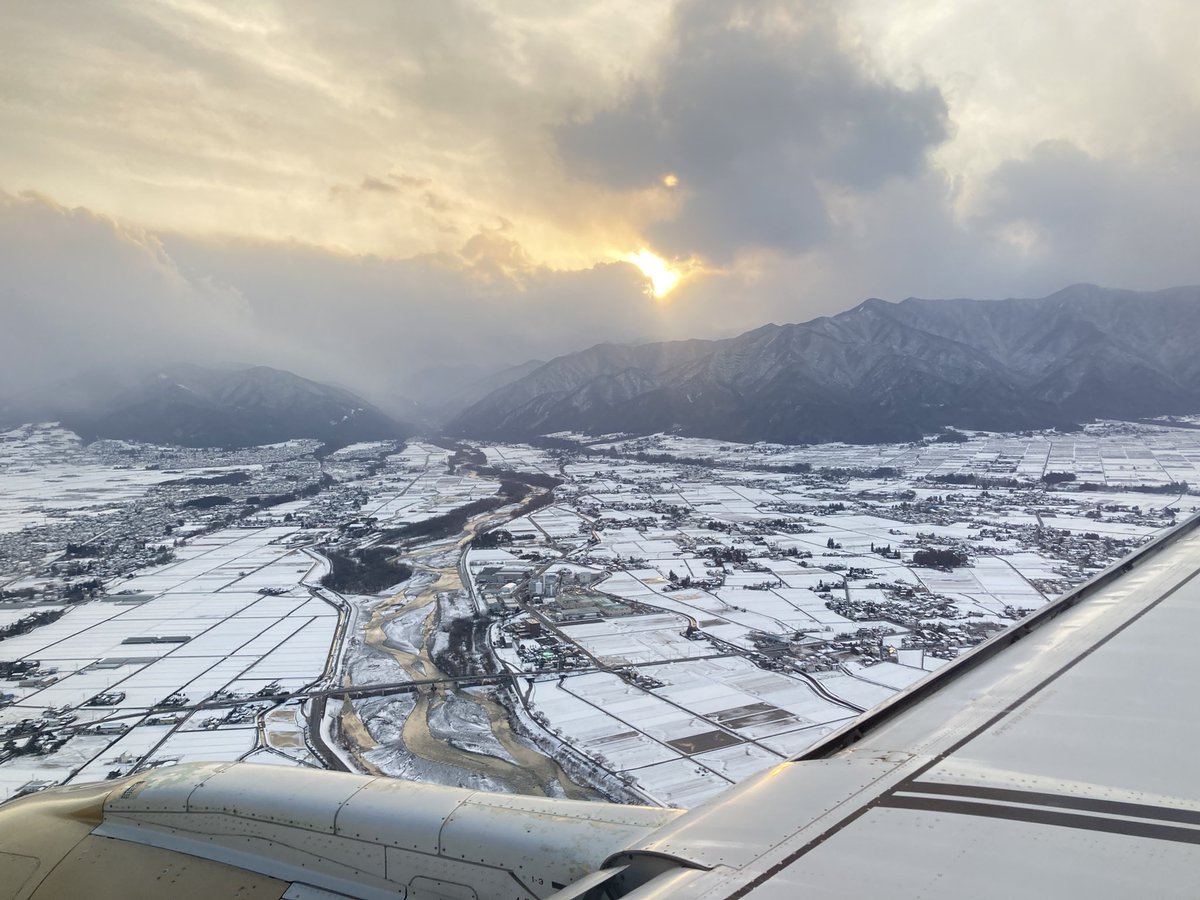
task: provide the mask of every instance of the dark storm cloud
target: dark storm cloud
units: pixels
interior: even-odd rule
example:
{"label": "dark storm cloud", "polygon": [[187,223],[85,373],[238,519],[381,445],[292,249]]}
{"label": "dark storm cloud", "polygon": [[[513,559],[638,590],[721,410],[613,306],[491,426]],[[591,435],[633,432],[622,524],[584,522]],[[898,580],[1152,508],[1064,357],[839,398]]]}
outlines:
{"label": "dark storm cloud", "polygon": [[926,86],[907,90],[873,76],[862,59],[845,47],[832,9],[825,3],[785,3],[778,0],[689,0],[677,8],[672,46],[653,75],[631,86],[618,104],[558,130],[558,146],[567,164],[615,189],[647,188],[671,173],[678,177],[682,200],[676,214],[650,229],[658,247],[677,256],[698,253],[723,263],[741,248],[758,246],[800,252],[827,237],[831,223],[821,194],[823,184],[870,192],[892,177],[920,173],[928,150],[948,136],[947,108],[938,90]]}

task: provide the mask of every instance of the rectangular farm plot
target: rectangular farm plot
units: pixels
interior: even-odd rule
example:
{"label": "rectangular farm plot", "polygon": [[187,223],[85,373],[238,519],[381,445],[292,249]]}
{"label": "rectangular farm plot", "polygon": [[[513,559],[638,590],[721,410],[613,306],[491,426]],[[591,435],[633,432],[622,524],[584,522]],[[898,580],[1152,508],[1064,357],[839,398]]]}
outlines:
{"label": "rectangular farm plot", "polygon": [[533,706],[546,716],[551,729],[562,732],[563,736],[590,754],[609,760],[611,765],[623,769],[633,769],[678,757],[678,753],[659,741],[654,740],[626,722],[619,720],[576,695],[563,690],[556,682],[539,682],[533,686]]}
{"label": "rectangular farm plot", "polygon": [[690,755],[707,751],[724,748],[742,743],[741,739],[727,732],[720,730],[709,730],[695,734],[673,739],[667,742],[668,744],[686,755]]}
{"label": "rectangular farm plot", "polygon": [[228,728],[193,731],[177,731],[152,753],[148,761],[150,764],[172,762],[182,763],[208,761],[216,759],[236,759],[254,749],[257,741],[257,732],[254,727]]}
{"label": "rectangular farm plot", "polygon": [[780,759],[778,755],[751,743],[740,743],[738,745],[698,754],[694,757],[695,761],[733,781],[738,781],[779,763]]}
{"label": "rectangular farm plot", "polygon": [[688,808],[696,806],[726,789],[733,783],[731,779],[691,759],[682,758],[657,764],[639,770],[633,773],[644,790],[665,804]]}
{"label": "rectangular farm plot", "polygon": [[821,697],[805,682],[782,674],[761,670],[739,656],[720,659],[678,663],[656,670],[655,677],[667,683],[655,692],[709,720],[719,721],[718,716],[728,717],[720,723],[752,739],[805,727],[840,721],[854,714],[852,710]]}
{"label": "rectangular farm plot", "polygon": [[672,615],[653,615],[649,616],[631,616],[578,625],[561,626],[561,630],[603,662],[609,665],[679,659],[712,651],[706,645],[691,641],[682,636],[688,624],[684,617]]}

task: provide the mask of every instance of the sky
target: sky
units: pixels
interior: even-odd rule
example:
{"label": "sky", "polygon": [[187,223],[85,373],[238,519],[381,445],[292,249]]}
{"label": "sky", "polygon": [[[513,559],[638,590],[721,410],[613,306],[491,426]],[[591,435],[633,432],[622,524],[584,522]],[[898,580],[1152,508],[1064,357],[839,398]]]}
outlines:
{"label": "sky", "polygon": [[374,399],[412,392],[416,374],[435,366],[485,369],[559,355],[602,342],[729,336],[772,322],[798,322],[844,310],[867,298],[1043,296],[1076,281],[1147,290],[1200,281],[1200,70],[1194,62],[1200,7],[1194,0],[660,0],[440,0],[431,4],[389,1],[7,0],[0,46],[0,395],[107,362],[168,359],[272,364],[362,390]]}

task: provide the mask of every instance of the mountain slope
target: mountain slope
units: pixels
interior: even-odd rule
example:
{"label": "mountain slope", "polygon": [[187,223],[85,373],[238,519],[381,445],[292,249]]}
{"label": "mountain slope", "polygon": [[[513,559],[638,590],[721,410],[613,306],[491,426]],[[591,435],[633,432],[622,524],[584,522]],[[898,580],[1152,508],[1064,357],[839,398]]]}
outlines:
{"label": "mountain slope", "polygon": [[448,427],[452,433],[485,437],[520,438],[564,429],[595,433],[668,431],[733,440],[795,442],[838,440],[862,442],[909,439],[946,425],[1003,430],[1056,425],[1099,416],[1135,416],[1200,410],[1200,359],[1194,351],[1194,335],[1200,334],[1200,288],[1179,288],[1146,294],[1078,284],[1045,298],[994,301],[909,299],[896,304],[872,299],[838,315],[792,325],[769,325],[727,340],[671,342],[638,346],[603,345],[558,358],[473,404]]}
{"label": "mountain slope", "polygon": [[410,377],[405,390],[422,408],[428,421],[442,424],[456,416],[491,392],[525,377],[544,365],[543,360],[532,360],[516,365],[487,368],[472,364],[432,367]]}
{"label": "mountain slope", "polygon": [[175,365],[151,370],[109,370],[96,372],[23,396],[0,410],[0,422],[58,421],[86,439],[111,438],[193,446],[246,446],[301,438],[314,438],[337,443],[406,437],[412,430],[348,391],[311,381],[289,372],[263,367],[236,369],[210,369],[192,365]]}

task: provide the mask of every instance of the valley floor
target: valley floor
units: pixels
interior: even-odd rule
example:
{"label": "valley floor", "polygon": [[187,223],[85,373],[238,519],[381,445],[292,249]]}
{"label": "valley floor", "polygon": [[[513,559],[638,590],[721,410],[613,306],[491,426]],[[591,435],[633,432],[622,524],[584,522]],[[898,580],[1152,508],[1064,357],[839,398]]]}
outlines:
{"label": "valley floor", "polygon": [[[161,448],[80,448],[61,432],[33,429],[0,443],[0,545],[10,561],[0,609],[2,680],[0,797],[184,760],[229,759],[361,770],[487,789],[691,806],[806,747],[1130,551],[1197,506],[1185,482],[1200,483],[1200,430],[1109,422],[1077,434],[972,435],[962,442],[867,447],[739,445],[666,436],[601,440],[561,434],[553,449],[506,445],[447,449],[428,443],[354,445],[315,461],[310,445],[257,448],[244,458],[183,458]],[[407,581],[361,597],[321,587],[329,553],[388,547],[414,572]],[[87,531],[60,519],[76,496],[71,480],[86,488]],[[140,554],[135,566],[100,549],[107,541]],[[93,600],[78,592],[95,572],[104,576]],[[921,563],[920,551],[940,551],[941,568]],[[227,504],[192,503],[220,489]]]}

